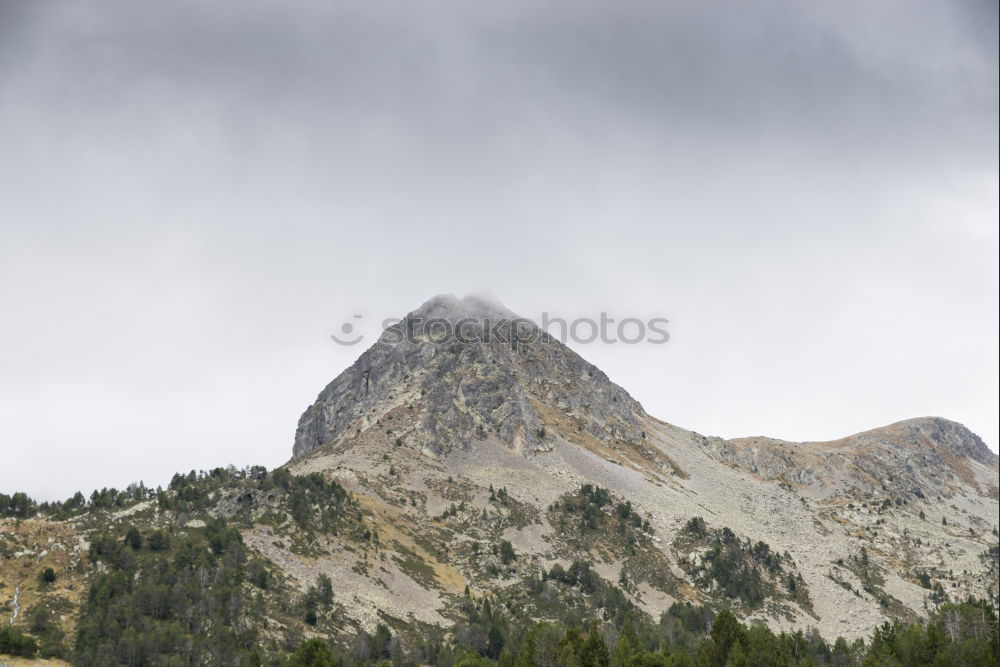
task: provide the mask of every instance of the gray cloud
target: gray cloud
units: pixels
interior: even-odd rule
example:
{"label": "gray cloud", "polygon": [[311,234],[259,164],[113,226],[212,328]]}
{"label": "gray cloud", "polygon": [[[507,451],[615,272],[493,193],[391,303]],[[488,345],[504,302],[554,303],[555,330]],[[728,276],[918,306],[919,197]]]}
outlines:
{"label": "gray cloud", "polygon": [[[513,309],[531,317],[544,310],[570,317],[608,312],[672,318],[673,340],[665,347],[580,349],[662,418],[709,433],[820,439],[919,414],[939,414],[963,421],[997,446],[997,12],[995,3],[871,2],[826,3],[466,2],[38,1],[0,4],[0,301],[9,323],[0,333],[0,440],[9,459],[0,469],[0,489],[23,487],[51,498],[96,485],[165,480],[172,470],[237,462],[278,464],[287,457],[298,412],[358,351],[331,347],[325,336],[355,312],[372,319],[401,314],[435,293],[491,288]],[[33,473],[44,451],[47,472]]]}

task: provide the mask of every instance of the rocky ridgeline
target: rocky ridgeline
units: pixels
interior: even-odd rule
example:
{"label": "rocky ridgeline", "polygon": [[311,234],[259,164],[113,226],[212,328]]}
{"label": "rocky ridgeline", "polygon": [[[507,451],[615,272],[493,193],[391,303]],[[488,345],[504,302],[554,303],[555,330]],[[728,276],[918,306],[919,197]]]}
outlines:
{"label": "rocky ridgeline", "polygon": [[[641,437],[640,418],[645,415],[640,405],[598,369],[558,341],[542,333],[536,326],[498,305],[473,297],[437,296],[391,327],[350,367],[327,386],[299,420],[293,452],[297,458],[317,448],[356,436],[397,408],[413,414],[407,420],[409,429],[397,436],[435,456],[487,439],[527,454],[552,448],[554,434],[547,433],[534,404],[540,403],[565,413],[578,427],[595,438],[636,443]],[[461,325],[462,341],[444,333]]]}
{"label": "rocky ridgeline", "polygon": [[[769,480],[780,480],[790,484],[813,487],[827,495],[851,495],[866,496],[890,494],[907,499],[941,495],[947,496],[963,485],[978,485],[970,466],[977,463],[995,470],[998,466],[997,456],[990,451],[980,438],[961,424],[937,417],[927,417],[907,420],[833,441],[796,443],[763,437],[728,440],[713,437],[706,441],[709,452],[718,459]],[[997,496],[995,483],[992,488],[980,488],[985,495]]]}

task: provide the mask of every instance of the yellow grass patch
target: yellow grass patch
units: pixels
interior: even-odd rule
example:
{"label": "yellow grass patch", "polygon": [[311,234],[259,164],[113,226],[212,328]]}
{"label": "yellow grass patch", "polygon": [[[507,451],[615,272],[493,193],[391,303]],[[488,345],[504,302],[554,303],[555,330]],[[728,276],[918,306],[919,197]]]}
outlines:
{"label": "yellow grass patch", "polygon": [[401,527],[412,519],[404,516],[398,508],[375,497],[364,494],[357,494],[356,498],[360,504],[371,512],[371,519],[374,528],[382,544],[391,544],[394,540],[421,557],[433,570],[435,577],[441,586],[451,593],[462,594],[467,584],[466,580],[454,566],[440,561],[416,542],[412,535]]}

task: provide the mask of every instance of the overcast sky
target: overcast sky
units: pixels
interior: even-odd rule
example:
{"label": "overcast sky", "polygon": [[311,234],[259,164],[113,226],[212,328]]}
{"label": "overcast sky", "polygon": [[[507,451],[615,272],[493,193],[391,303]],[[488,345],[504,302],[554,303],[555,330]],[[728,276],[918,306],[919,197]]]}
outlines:
{"label": "overcast sky", "polygon": [[318,392],[362,351],[328,339],[348,319],[374,337],[379,319],[406,313],[434,294],[489,290],[522,315],[668,317],[671,340],[667,345],[575,346],[658,417],[700,432],[728,437],[765,434],[793,440],[829,439],[910,417],[935,414],[964,422],[996,452],[998,441],[998,26],[996,1],[660,2],[645,0],[469,1],[205,0],[0,0],[0,491],[25,490],[45,500],[140,479],[164,485],[175,471],[229,464],[278,465],[289,459],[297,418]]}

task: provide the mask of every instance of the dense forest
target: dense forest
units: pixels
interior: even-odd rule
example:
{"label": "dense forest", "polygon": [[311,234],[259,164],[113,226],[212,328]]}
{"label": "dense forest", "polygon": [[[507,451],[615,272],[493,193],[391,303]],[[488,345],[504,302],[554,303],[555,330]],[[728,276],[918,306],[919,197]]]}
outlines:
{"label": "dense forest", "polygon": [[[74,665],[286,665],[290,667],[328,667],[354,665],[435,665],[440,667],[539,666],[580,667],[635,667],[872,666],[916,667],[926,665],[969,667],[998,665],[998,629],[996,611],[982,600],[943,605],[926,624],[885,623],[866,641],[828,643],[813,632],[774,633],[763,625],[745,626],[727,609],[716,614],[705,607],[676,603],[655,624],[641,617],[628,618],[618,627],[594,621],[585,627],[544,622],[526,626],[514,625],[503,611],[494,609],[488,601],[468,602],[469,624],[451,641],[433,639],[408,645],[382,623],[373,634],[362,632],[351,645],[315,638],[304,640],[289,656],[264,656],[255,648],[253,634],[241,634],[232,609],[225,607],[226,588],[212,593],[219,604],[200,626],[206,632],[200,638],[186,631],[183,622],[162,611],[158,624],[156,608],[136,602],[148,599],[145,595],[113,602],[117,594],[104,582],[92,592],[87,626],[79,632]],[[38,649],[34,639],[9,627],[0,629],[0,653],[33,657]],[[99,609],[104,602],[113,603],[106,609]]]}
{"label": "dense forest", "polygon": [[763,625],[745,626],[727,609],[715,614],[705,607],[676,603],[656,624],[630,617],[618,628],[593,622],[584,628],[544,622],[513,630],[485,603],[477,606],[477,618],[485,632],[475,641],[447,646],[420,646],[414,650],[397,643],[384,625],[374,635],[362,637],[349,652],[317,638],[303,642],[286,664],[295,666],[331,667],[337,665],[393,664],[398,665],[425,664],[467,667],[511,666],[608,667],[670,667],[837,666],[984,666],[997,664],[997,618],[992,608],[982,601],[943,605],[926,624],[884,623],[869,640],[849,643],[839,638],[832,646],[814,633],[775,634]]}

